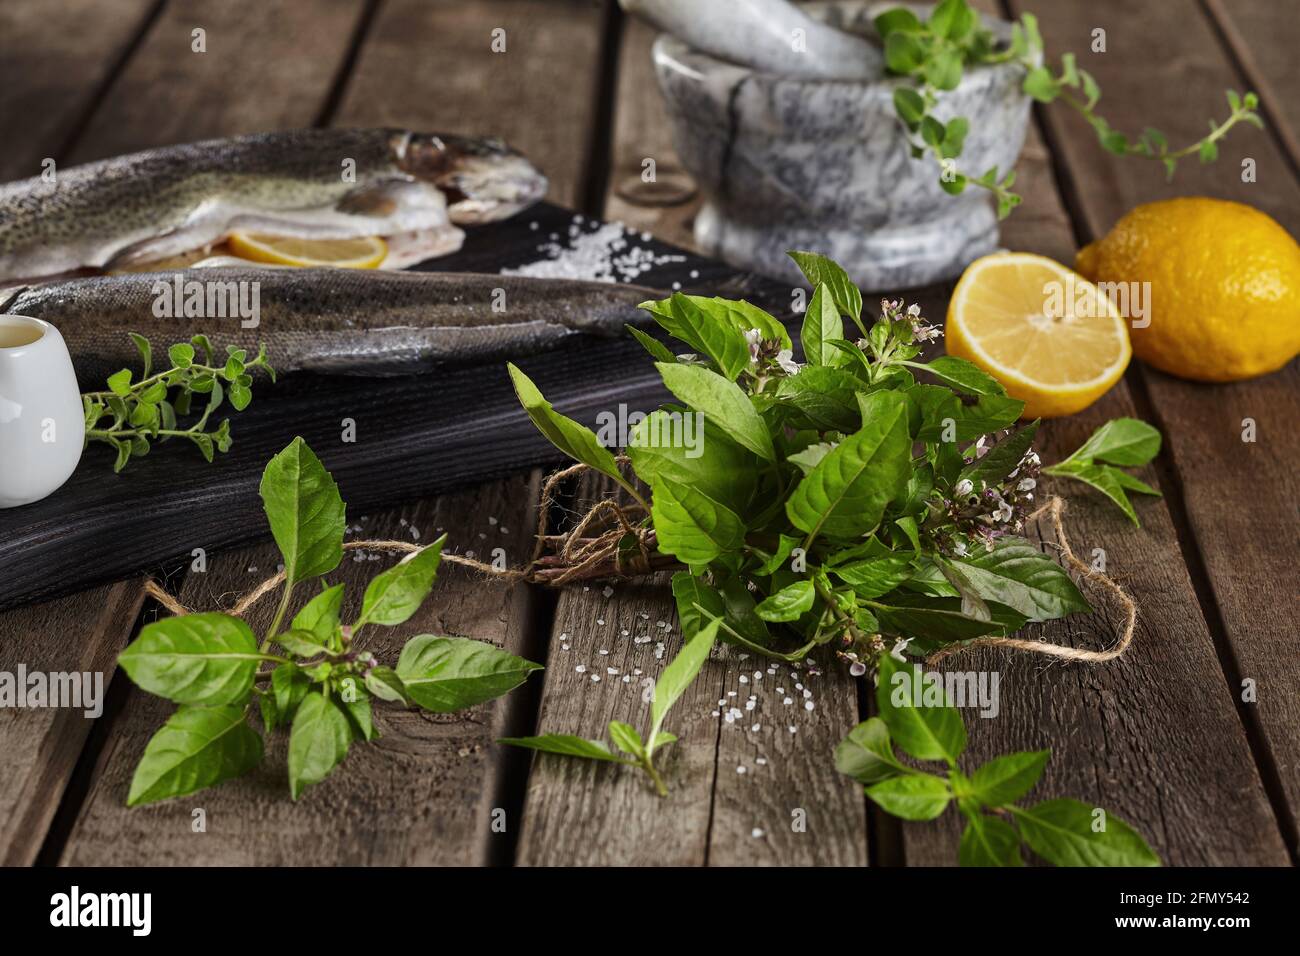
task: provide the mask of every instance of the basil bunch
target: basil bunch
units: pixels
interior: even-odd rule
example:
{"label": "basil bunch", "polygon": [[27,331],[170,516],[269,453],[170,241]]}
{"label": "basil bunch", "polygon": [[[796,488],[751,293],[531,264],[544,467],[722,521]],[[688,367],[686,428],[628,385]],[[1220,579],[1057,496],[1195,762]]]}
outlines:
{"label": "basil bunch", "polygon": [[[807,366],[793,362],[793,341],[780,321],[750,303],[681,294],[642,305],[689,353],[676,356],[661,342],[635,330],[678,403],[653,412],[636,425],[626,447],[635,477],[651,489],[648,501],[590,429],[557,413],[522,372],[510,365],[517,393],[532,421],[561,451],[616,481],[642,504],[658,550],[681,561],[671,584],[687,644],[659,681],[647,745],[627,725],[610,725],[622,758],[597,741],[558,735],[507,741],[541,750],[639,765],[665,790],[652,764],[666,710],[698,670],[716,638],[773,659],[797,662],[819,647],[831,648],[857,674],[890,674],[891,654],[917,656],[976,637],[1010,635],[1027,625],[1090,610],[1090,605],[1063,569],[1020,535],[1034,500],[1040,461],[1031,446],[1038,422],[1013,430],[1024,406],[974,364],[946,355],[922,362],[922,345],[941,334],[912,307],[885,300],[880,317],[868,325],[859,291],[840,267],[819,254],[793,253],[813,289],[799,334]],[[892,770],[888,780],[873,769],[870,796],[888,811],[915,819],[936,815],[953,798],[965,809],[1009,802],[966,787],[954,763],[966,736],[955,709],[918,702],[884,723],[868,721],[849,739],[879,741],[886,726],[915,757],[949,759],[953,777],[932,779],[872,750]],[[683,415],[703,417],[702,448],[661,439],[682,432]],[[915,746],[935,720],[945,722],[948,744]],[[995,819],[973,825],[1005,835]],[[1035,824],[1020,821],[1027,840]],[[1100,850],[1087,860],[1112,860]]]}
{"label": "basil bunch", "polygon": [[284,560],[284,579],[277,611],[260,644],[247,622],[224,613],[200,613],[162,619],[148,625],[119,656],[119,663],[138,687],[181,705],[147,745],[129,788],[128,806],[192,793],[249,771],[263,759],[263,739],[247,720],[256,705],[267,732],[289,725],[288,772],[291,795],[295,800],[307,786],[320,782],[344,759],[352,743],[376,739],[371,710],[374,698],[441,713],[459,710],[505,694],[541,667],[476,640],[430,635],[415,636],[406,643],[394,668],[381,665],[358,641],[365,627],[402,625],[418,610],[432,589],[446,535],[370,580],[358,618],[347,626],[340,621],[344,585],[324,586],[281,629],[297,585],[332,572],[342,560],[346,510],[335,481],[303,440],[298,437],[267,465],[259,488],[269,523]]}

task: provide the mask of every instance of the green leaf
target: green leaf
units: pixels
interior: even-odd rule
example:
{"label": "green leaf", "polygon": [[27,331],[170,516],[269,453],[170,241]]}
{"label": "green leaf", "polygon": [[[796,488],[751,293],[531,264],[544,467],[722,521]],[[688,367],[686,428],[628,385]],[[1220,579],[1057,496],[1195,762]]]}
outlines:
{"label": "green leaf", "polygon": [[276,667],[271,673],[271,689],[275,700],[277,715],[280,722],[291,720],[311,686],[312,682],[303,669],[292,663],[285,663]]}
{"label": "green leaf", "polygon": [[360,615],[356,623],[357,628],[370,623],[392,627],[408,620],[419,608],[431,591],[441,559],[441,554],[446,538],[445,533],[425,548],[406,557],[396,565],[376,576],[367,586]]}
{"label": "green leaf", "polygon": [[602,761],[628,764],[633,762],[612,752],[604,743],[572,735],[549,734],[540,736],[516,738],[499,738],[499,743],[567,756],[572,756]]}
{"label": "green leaf", "polygon": [[882,598],[882,604],[871,608],[891,632],[913,637],[915,641],[914,646],[924,650],[955,641],[962,641],[989,634],[1005,634],[1017,630],[1026,623],[1026,618],[1014,610],[1001,605],[989,605],[991,620],[981,621],[961,613],[961,600],[957,598],[939,598],[897,592]]}
{"label": "green leaf", "polygon": [[841,313],[850,317],[865,335],[866,330],[862,323],[862,297],[860,291],[841,267],[826,256],[810,252],[792,251],[787,254],[798,266],[814,290],[823,283],[830,288],[835,305]]}
{"label": "green leaf", "polygon": [[898,392],[878,391],[862,399],[864,427],[843,441],[800,481],[786,503],[787,516],[796,527],[812,536],[822,533],[836,537],[855,537],[870,531],[879,523],[886,505],[904,489],[911,474],[911,440],[908,433],[906,404]]}
{"label": "green leaf", "polygon": [[374,696],[387,701],[410,706],[412,702],[402,680],[393,669],[382,665],[377,665],[366,672],[365,679],[365,686]]}
{"label": "green leaf", "polygon": [[173,366],[177,368],[188,368],[193,364],[193,360],[195,356],[195,350],[192,345],[185,343],[179,343],[171,346],[168,351],[169,358]]}
{"label": "green leaf", "polygon": [[128,807],[192,793],[244,774],[260,762],[263,754],[262,738],[247,724],[243,706],[180,707],[149,741],[133,776],[127,800]]}
{"label": "green leaf", "polygon": [[676,360],[674,354],[662,343],[633,325],[629,324],[625,327],[649,353],[656,361],[672,363]]}
{"label": "green leaf", "polygon": [[[796,375],[785,378],[779,382],[776,393],[781,402],[795,407],[816,431],[854,432],[861,426],[857,398],[863,385],[855,376],[840,368],[810,366],[804,368]],[[842,355],[833,345],[831,350]]]}
{"label": "green leaf", "polygon": [[724,377],[733,381],[749,364],[751,359],[749,346],[742,331],[731,317],[729,304],[691,297],[676,292],[670,299],[642,303],[640,307],[650,312],[665,330],[691,347],[694,352],[713,361]]}
{"label": "green leaf", "polygon": [[1096,430],[1080,448],[1065,461],[1089,461],[1098,460],[1115,465],[1136,467],[1147,464],[1158,454],[1161,446],[1161,435],[1159,431],[1147,423],[1133,418],[1120,418],[1109,421]]}
{"label": "green leaf", "polygon": [[920,32],[924,27],[914,12],[903,7],[899,7],[887,10],[875,18],[873,22],[878,35],[883,39],[887,38],[889,34],[897,31],[912,32]]}
{"label": "green leaf", "polygon": [[893,31],[885,39],[885,59],[888,71],[900,75],[908,75],[918,70],[925,61],[925,47],[915,34],[909,32]]}
{"label": "green leaf", "polygon": [[834,301],[834,294],[829,286],[819,282],[806,309],[801,331],[801,339],[806,361],[814,366],[830,366],[838,364],[841,352],[829,344],[830,340],[844,340],[844,325],[839,311]]}
{"label": "green leaf", "polygon": [[123,369],[108,377],[107,382],[109,389],[117,396],[125,397],[129,395],[131,391],[132,372],[128,369]]}
{"label": "green leaf", "polygon": [[850,586],[859,597],[872,599],[888,593],[910,577],[911,556],[907,555],[889,555],[881,557],[848,562],[833,568],[832,572]]}
{"label": "green leaf", "polygon": [[812,608],[816,597],[813,581],[799,581],[784,588],[769,596],[757,605],[756,612],[763,620],[774,622],[794,621]]}
{"label": "green leaf", "polygon": [[141,356],[142,362],[141,378],[146,379],[150,377],[150,373],[152,369],[152,349],[149,340],[140,334],[133,332],[129,332],[128,335],[136,346]]}
{"label": "green leaf", "polygon": [[1198,151],[1198,157],[1201,163],[1211,163],[1218,159],[1218,148],[1215,141],[1208,139],[1202,141]]}
{"label": "green leaf", "polygon": [[838,744],[835,751],[835,764],[837,771],[854,779],[865,785],[874,784],[903,772],[904,767],[894,753],[888,728],[880,718],[872,717],[853,728],[845,739]]}
{"label": "green leaf", "polygon": [[[959,52],[952,49],[940,50],[924,64],[924,75],[927,82],[938,90],[945,91],[953,90],[959,85],[962,75],[962,60]],[[960,144],[956,150],[960,154]]]}
{"label": "green leaf", "polygon": [[353,737],[352,729],[347,715],[340,704],[318,690],[312,690],[304,698],[293,719],[288,750],[288,770],[292,800],[296,800],[306,787],[321,782],[345,758]]}
{"label": "green leaf", "polygon": [[610,721],[609,728],[611,738],[617,747],[624,752],[639,759],[644,755],[644,748],[638,732],[629,724],[619,721]]}
{"label": "green leaf", "polygon": [[705,626],[693,637],[688,640],[672,661],[663,671],[656,682],[651,707],[651,729],[648,737],[650,742],[646,749],[647,760],[653,755],[655,745],[659,738],[661,727],[668,712],[695,678],[714,646],[719,628],[719,622],[715,621]]}
{"label": "green leaf", "polygon": [[584,426],[554,411],[531,380],[513,364],[509,362],[508,369],[518,398],[535,427],[558,449],[578,462],[584,463],[612,479],[629,491],[634,490],[619,470],[613,454],[599,443],[594,433]]}
{"label": "green leaf", "polygon": [[982,765],[971,775],[970,782],[975,796],[986,806],[999,806],[1016,802],[1028,793],[1040,778],[1051,755],[1050,749],[1015,753],[996,758]]}
{"label": "green leaf", "polygon": [[933,820],[943,813],[951,798],[947,782],[940,778],[928,774],[896,776],[866,787],[866,793],[871,800],[891,814],[906,820],[917,821]]}
{"label": "green leaf", "polygon": [[396,669],[409,697],[422,708],[434,712],[452,712],[501,696],[523,682],[531,672],[542,669],[541,665],[519,658],[489,644],[471,639],[421,635],[410,640],[402,650]]}
{"label": "green leaf", "polygon": [[275,637],[275,642],[295,656],[307,658],[319,655],[326,651],[327,647],[324,641],[318,640],[317,635],[309,631],[299,631],[291,630],[278,633]]}
{"label": "green leaf", "polygon": [[1055,476],[1072,478],[1084,482],[1107,497],[1126,514],[1135,526],[1141,527],[1136,512],[1124,492],[1124,484],[1117,476],[1124,474],[1113,467],[1102,465],[1084,464],[1077,461],[1069,461],[1043,469],[1044,473]]}
{"label": "green leaf", "polygon": [[[716,589],[708,585],[700,578],[685,571],[675,573],[670,583],[677,607],[679,621],[684,638],[691,639],[714,619],[726,617],[726,605],[723,595]],[[703,614],[696,606],[704,608]]]}
{"label": "green leaf", "polygon": [[1029,71],[1023,82],[1022,88],[1025,93],[1039,102],[1050,103],[1060,95],[1060,85],[1047,67],[1039,66]]}
{"label": "green leaf", "polygon": [[953,766],[966,745],[966,732],[960,713],[952,705],[925,706],[921,667],[913,665],[900,665],[889,653],[880,656],[877,690],[877,700],[880,716],[899,745],[910,755],[921,760],[944,760]]}
{"label": "green leaf", "polygon": [[344,594],[344,584],[339,584],[324,590],[313,598],[296,614],[291,623],[291,629],[311,633],[317,643],[329,645],[334,641],[338,627],[340,610]]}
{"label": "green leaf", "polygon": [[345,509],[336,483],[302,438],[298,436],[288,447],[273,458],[265,468],[259,489],[273,536],[284,558],[286,587],[333,570],[341,562],[345,520]]}
{"label": "green leaf", "polygon": [[968,822],[959,843],[959,864],[965,867],[1017,867],[1024,866],[1019,851],[1020,838],[1015,828],[1003,820],[976,812],[968,817]]}
{"label": "green leaf", "polygon": [[652,413],[634,427],[627,452],[638,477],[653,488],[665,477],[690,486],[739,513],[748,507],[757,484],[757,460],[754,455],[727,436],[712,420],[704,419],[702,432],[690,427],[702,419],[695,416],[683,418],[682,413],[659,410]]}
{"label": "green leaf", "polygon": [[1012,471],[1016,470],[1025,455],[1030,449],[1039,426],[1039,421],[1035,420],[1012,435],[1000,441],[981,457],[962,470],[958,480],[967,479],[992,484],[1000,482],[1009,476]]}
{"label": "green leaf", "polygon": [[746,393],[735,383],[706,368],[676,364],[656,363],[665,385],[680,400],[715,423],[734,440],[767,461],[775,461],[776,457],[769,430]]}
{"label": "green leaf", "polygon": [[[1036,854],[1059,866],[1160,866],[1159,859],[1138,833],[1125,823],[1112,815],[1096,816],[1092,807],[1074,799],[1056,799],[1043,802],[1026,809],[1012,807],[1024,840]],[[1104,829],[1099,832],[1093,829],[1094,821],[1104,821]]]}
{"label": "green leaf", "polygon": [[944,0],[935,7],[928,20],[928,26],[934,35],[956,41],[964,39],[976,26],[977,18],[975,13],[964,0]]}
{"label": "green leaf", "polygon": [[1009,537],[997,540],[992,551],[977,550],[973,555],[951,562],[959,567],[981,597],[1013,608],[1031,621],[1044,621],[1063,617],[1071,613],[1091,611],[1091,606],[1063,568],[1022,538]]}
{"label": "green leaf", "polygon": [[1103,466],[1115,479],[1118,484],[1125,489],[1141,494],[1158,497],[1162,496],[1161,492],[1142,481],[1116,468],[1109,466]]}
{"label": "green leaf", "polygon": [[161,619],[145,626],[136,640],[122,650],[118,660],[131,679],[145,691],[179,703],[213,707],[242,701],[249,694],[258,664],[263,659],[251,630],[242,620],[221,613],[202,613]]}
{"label": "green leaf", "polygon": [[656,534],[658,550],[691,565],[707,564],[724,554],[740,550],[744,543],[745,525],[735,512],[692,487],[661,476],[653,489],[652,518]]}
{"label": "green leaf", "polygon": [[909,87],[896,87],[893,93],[893,101],[896,113],[911,129],[915,129],[926,115],[926,105],[924,99],[917,91]]}
{"label": "green leaf", "polygon": [[953,389],[966,394],[981,396],[1005,396],[1005,390],[997,380],[973,364],[963,359],[945,355],[937,357],[926,364],[916,363],[908,363],[911,367],[923,369],[929,372]]}
{"label": "green leaf", "polygon": [[[371,698],[363,686],[352,687],[353,699],[349,701],[341,694],[339,703],[348,718],[355,739],[368,742],[378,738],[379,734],[374,728]],[[356,677],[350,677],[346,680],[356,681]]]}

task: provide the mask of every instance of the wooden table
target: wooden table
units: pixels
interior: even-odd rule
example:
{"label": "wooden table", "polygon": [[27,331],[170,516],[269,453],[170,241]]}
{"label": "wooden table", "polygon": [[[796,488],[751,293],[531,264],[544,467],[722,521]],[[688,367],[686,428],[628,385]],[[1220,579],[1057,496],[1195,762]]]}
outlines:
{"label": "wooden table", "polygon": [[[137,757],[170,706],[135,690],[113,664],[116,652],[157,612],[135,578],[0,615],[0,669],[101,670],[111,679],[106,712],[94,722],[65,710],[0,710],[0,861],[72,864],[953,864],[959,822],[903,826],[867,806],[859,789],[832,770],[830,751],[864,711],[863,688],[836,668],[815,679],[818,706],[791,735],[777,713],[759,733],[723,724],[710,711],[754,664],[732,655],[708,665],[672,718],[682,741],[665,755],[673,796],[661,802],[637,774],[499,747],[495,737],[534,731],[598,733],[613,718],[638,722],[645,708],[635,683],[589,682],[576,663],[657,672],[652,647],[618,636],[666,621],[677,636],[670,594],[657,582],[547,592],[486,583],[449,569],[427,607],[375,651],[387,656],[412,633],[471,634],[548,664],[544,677],[499,701],[453,716],[383,710],[378,743],[356,748],[340,772],[293,804],[286,794],[283,735],[272,736],[263,768],[209,792],[128,811],[123,802]],[[1001,719],[972,721],[972,762],[1012,749],[1051,747],[1056,752],[1038,792],[1092,801],[1131,820],[1168,864],[1293,864],[1300,802],[1300,655],[1295,654],[1299,374],[1296,365],[1256,381],[1212,388],[1181,382],[1135,362],[1123,381],[1087,413],[1043,427],[1044,460],[1055,460],[1111,416],[1138,415],[1163,429],[1166,448],[1143,476],[1166,497],[1141,503],[1141,531],[1093,496],[1071,488],[1070,528],[1078,550],[1105,549],[1108,567],[1142,607],[1135,644],[1125,659],[1102,667],[1045,666],[1040,660],[981,651],[959,665],[1002,672]],[[551,174],[552,200],[689,247],[695,200],[653,206],[635,188],[643,157],[655,158],[661,177],[677,165],[647,58],[652,32],[608,4],[578,0],[312,0],[308,2],[148,0],[8,0],[0,9],[0,180],[35,175],[46,156],[63,165],[168,143],[302,125],[390,125],[505,136]],[[1158,124],[1173,142],[1198,138],[1229,87],[1259,91],[1268,130],[1234,132],[1215,166],[1184,165],[1171,185],[1156,167],[1109,157],[1078,118],[1056,109],[1039,112],[1019,167],[1025,204],[1003,227],[1004,245],[1067,260],[1135,203],[1180,194],[1206,194],[1249,202],[1300,234],[1300,28],[1278,0],[1034,1],[1050,49],[1075,51],[1104,87],[1106,115],[1123,130]],[[403,521],[525,554],[539,472],[369,515],[367,534],[400,534]],[[267,544],[212,557],[206,574],[172,574],[167,583],[190,606],[214,606],[276,562]],[[1050,628],[1049,639],[1090,645],[1106,640],[1110,620]],[[919,293],[929,315],[942,316],[949,288]],[[373,570],[347,561],[340,574],[356,591]],[[1107,53],[1088,53],[1096,27],[1106,30]],[[190,52],[194,28],[206,29],[207,53]],[[496,27],[506,29],[507,52],[489,52]],[[1242,442],[1243,419],[1256,421],[1258,441]],[[191,832],[195,808],[206,811],[206,833]],[[806,833],[791,830],[795,810],[806,812]],[[1255,161],[1256,180],[1242,181],[1243,159]]]}

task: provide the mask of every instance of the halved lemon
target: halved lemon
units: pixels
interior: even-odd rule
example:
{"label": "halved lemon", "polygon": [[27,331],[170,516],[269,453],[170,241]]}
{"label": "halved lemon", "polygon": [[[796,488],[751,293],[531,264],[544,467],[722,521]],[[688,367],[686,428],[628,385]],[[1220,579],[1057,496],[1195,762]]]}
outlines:
{"label": "halved lemon", "polygon": [[948,354],[969,360],[1000,381],[1011,396],[1025,402],[1024,419],[1059,417],[1075,413],[1091,405],[1119,380],[1132,357],[1128,329],[1115,306],[1097,287],[1065,266],[1043,256],[1025,253],[1003,253],[982,257],[970,265],[959,280],[949,305],[945,334]]}
{"label": "halved lemon", "polygon": [[387,255],[388,249],[383,239],[376,237],[325,240],[233,233],[227,239],[232,254],[243,258],[272,264],[303,267],[320,266],[367,269],[377,268]]}

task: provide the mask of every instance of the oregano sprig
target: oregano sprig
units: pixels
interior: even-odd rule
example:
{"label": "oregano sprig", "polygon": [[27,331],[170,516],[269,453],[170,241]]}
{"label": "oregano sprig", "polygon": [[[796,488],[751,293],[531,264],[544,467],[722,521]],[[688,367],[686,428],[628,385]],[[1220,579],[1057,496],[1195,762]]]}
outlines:
{"label": "oregano sprig", "polygon": [[345,515],[337,485],[305,442],[298,437],[267,466],[261,487],[265,510],[287,570],[278,609],[260,642],[246,621],[225,613],[186,614],[149,623],[118,658],[125,672],[140,688],[181,705],[148,743],[131,782],[127,803],[133,806],[191,793],[245,773],[262,762],[263,738],[248,721],[256,710],[267,733],[289,726],[288,771],[291,798],[326,778],[345,758],[352,744],[376,739],[371,703],[376,699],[438,713],[460,710],[506,693],[542,667],[477,640],[425,634],[407,640],[394,667],[382,665],[359,639],[364,627],[403,625],[420,608],[433,587],[446,535],[370,580],[358,614],[350,624],[343,623],[344,585],[325,586],[294,614],[288,627],[282,626],[295,584],[333,572],[341,560]]}
{"label": "oregano sprig", "polygon": [[[215,360],[213,346],[205,335],[196,335],[188,342],[173,344],[168,350],[169,368],[153,374],[153,351],[150,341],[136,333],[129,333],[142,357],[142,370],[137,381],[130,369],[122,369],[107,378],[107,389],[82,394],[86,441],[102,441],[117,450],[114,471],[119,473],[132,458],[147,455],[152,443],[180,439],[191,441],[210,463],[215,452],[226,453],[232,445],[229,419],[223,419],[217,427],[208,430],[209,418],[227,401],[237,412],[245,409],[252,400],[253,371],[262,370],[274,381],[276,376],[263,347],[250,362],[245,350],[228,347],[224,363]],[[195,407],[195,395],[203,408],[195,421],[182,428],[181,419],[190,416]]]}
{"label": "oregano sprig", "polygon": [[1035,15],[1026,12],[1012,27],[1010,44],[999,44],[992,32],[980,25],[979,17],[966,0],[942,0],[925,21],[906,8],[889,9],[873,21],[882,40],[887,70],[892,74],[912,78],[914,87],[899,86],[893,93],[895,112],[908,132],[912,157],[932,156],[940,166],[940,186],[951,194],[960,194],[969,184],[989,191],[995,199],[999,218],[1005,218],[1022,198],[1011,190],[1015,180],[1014,169],[1003,173],[994,167],[977,176],[957,166],[970,127],[968,118],[958,116],[944,123],[933,114],[944,93],[959,86],[965,67],[1012,62],[1025,69],[1022,91],[1044,105],[1060,100],[1079,113],[1095,131],[1102,146],[1116,155],[1138,157],[1161,162],[1172,179],[1179,160],[1195,154],[1205,164],[1217,159],[1220,141],[1240,122],[1263,128],[1256,93],[1225,92],[1230,113],[1221,121],[1210,120],[1208,133],[1196,142],[1174,149],[1159,130],[1149,127],[1134,139],[1113,127],[1096,109],[1102,93],[1094,77],[1079,65],[1073,53],[1064,54],[1056,70],[1044,61],[1044,46]]}

